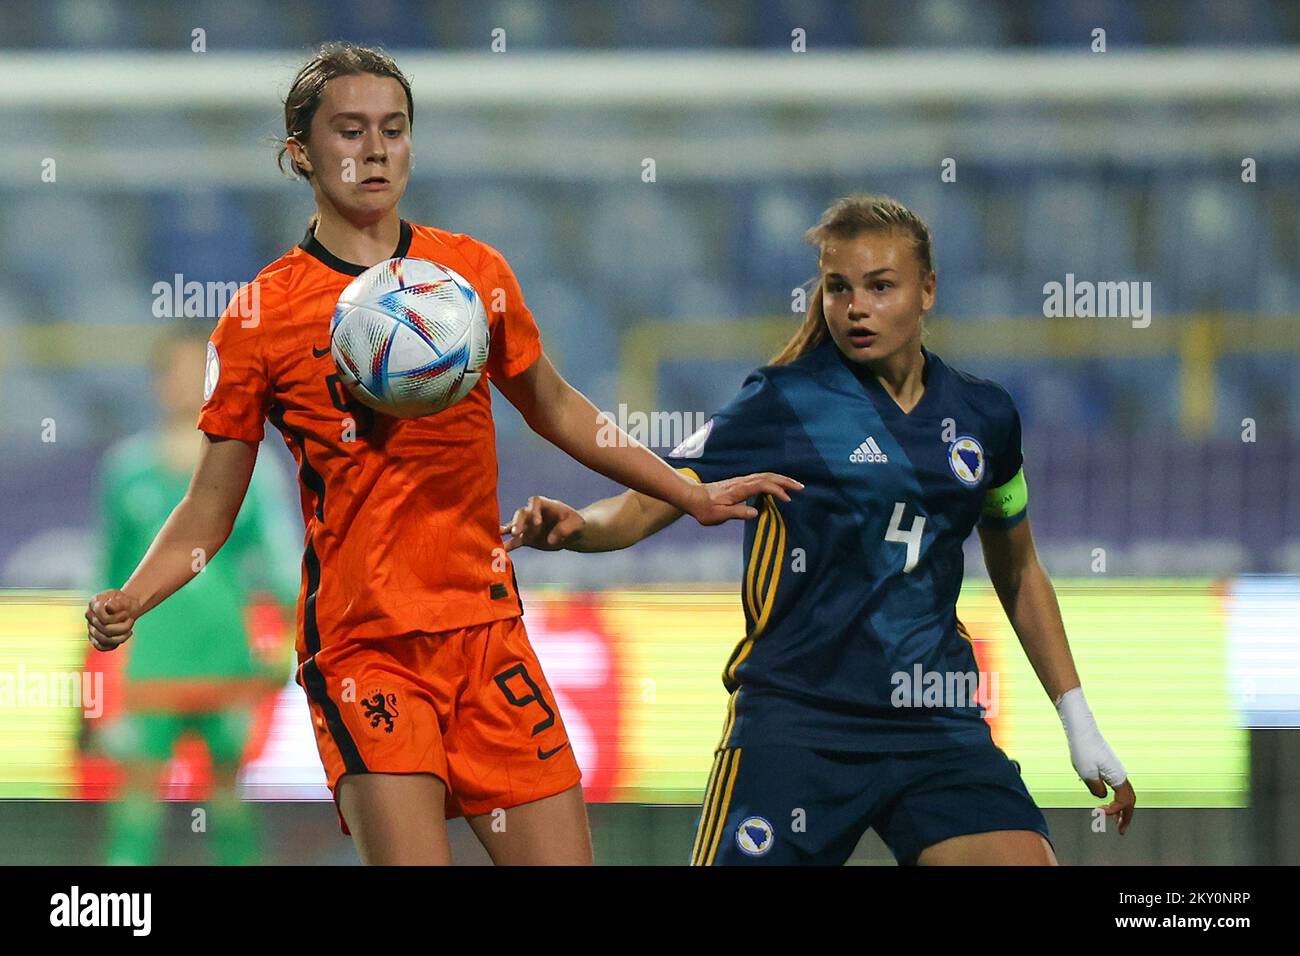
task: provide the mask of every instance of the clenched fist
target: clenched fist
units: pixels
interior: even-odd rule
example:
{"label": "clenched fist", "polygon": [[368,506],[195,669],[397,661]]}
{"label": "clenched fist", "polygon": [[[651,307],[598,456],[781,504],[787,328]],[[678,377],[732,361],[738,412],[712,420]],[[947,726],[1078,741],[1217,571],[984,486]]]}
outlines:
{"label": "clenched fist", "polygon": [[99,651],[111,651],[131,637],[135,621],[140,611],[140,603],[138,599],[118,589],[109,589],[96,594],[89,603],[85,616],[88,623],[88,637],[92,645]]}

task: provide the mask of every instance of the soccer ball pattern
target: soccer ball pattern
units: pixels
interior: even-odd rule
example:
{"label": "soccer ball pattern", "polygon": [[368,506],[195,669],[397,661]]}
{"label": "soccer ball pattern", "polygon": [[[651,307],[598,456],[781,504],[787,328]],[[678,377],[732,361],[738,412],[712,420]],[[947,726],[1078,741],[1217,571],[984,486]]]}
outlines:
{"label": "soccer ball pattern", "polygon": [[331,325],[331,350],[342,381],[360,401],[377,410],[403,419],[431,415],[453,406],[475,387],[487,361],[490,342],[488,319],[480,296],[466,279],[449,268],[425,259],[395,258],[376,264],[352,281],[338,298]]}

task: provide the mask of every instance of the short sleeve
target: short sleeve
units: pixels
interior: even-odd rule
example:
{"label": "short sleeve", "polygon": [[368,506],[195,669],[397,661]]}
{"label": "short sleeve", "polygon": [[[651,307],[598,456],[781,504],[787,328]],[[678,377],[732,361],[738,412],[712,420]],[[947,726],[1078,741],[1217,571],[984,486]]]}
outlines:
{"label": "short sleeve", "polygon": [[260,309],[249,306],[251,285],[245,287],[231,302],[219,320],[207,347],[204,384],[204,400],[197,426],[200,430],[218,436],[252,442],[261,441],[264,435],[264,421],[270,405],[271,388],[263,348],[264,319]]}
{"label": "short sleeve", "polygon": [[785,425],[791,414],[777,387],[762,370],[756,370],[747,377],[739,393],[701,427],[668,454],[665,459],[674,468],[690,473],[700,481],[706,483],[755,472],[783,470]]}
{"label": "short sleeve", "polygon": [[487,369],[491,378],[511,378],[528,369],[543,354],[539,330],[531,312],[526,304],[516,276],[504,257],[495,249],[484,244],[488,257],[483,269],[484,279],[488,284],[486,305],[490,321],[491,340]]}
{"label": "short sleeve", "polygon": [[1009,529],[1022,521],[1027,515],[1028,494],[1023,465],[1021,421],[1018,412],[1008,396],[1009,411],[1006,418],[1005,436],[991,462],[991,480],[983,502],[980,521],[982,527]]}

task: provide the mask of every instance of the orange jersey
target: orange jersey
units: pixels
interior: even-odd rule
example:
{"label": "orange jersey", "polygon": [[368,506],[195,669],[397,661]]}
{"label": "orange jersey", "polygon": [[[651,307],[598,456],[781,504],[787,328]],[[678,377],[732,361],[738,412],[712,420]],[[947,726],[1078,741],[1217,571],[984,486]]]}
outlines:
{"label": "orange jersey", "polygon": [[512,566],[500,538],[495,437],[488,380],[515,376],[530,367],[541,354],[540,336],[511,269],[498,251],[470,236],[403,222],[396,257],[425,258],[456,271],[476,289],[488,313],[491,342],[486,374],[459,403],[433,416],[405,420],[373,412],[353,398],[339,378],[330,351],[331,320],[339,293],[366,268],[337,259],[308,233],[301,244],[268,266],[229,304],[210,340],[205,396],[197,427],[210,435],[255,442],[262,440],[266,417],[276,425],[297,462],[305,529],[304,577],[297,615],[299,654],[311,655],[342,639],[391,638],[460,628],[521,615]]}

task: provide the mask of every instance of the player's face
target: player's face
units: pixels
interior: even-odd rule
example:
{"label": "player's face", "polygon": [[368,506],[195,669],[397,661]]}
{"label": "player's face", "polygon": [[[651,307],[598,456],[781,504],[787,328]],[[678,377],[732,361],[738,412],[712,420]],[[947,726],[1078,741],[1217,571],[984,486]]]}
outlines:
{"label": "player's face", "polygon": [[322,196],[349,219],[376,221],[393,209],[407,186],[411,153],[410,124],[405,93],[400,83],[394,78],[363,74],[333,78],[327,83],[312,122],[309,139],[305,147],[314,186]]}
{"label": "player's face", "polygon": [[845,356],[856,362],[877,362],[920,343],[921,318],[934,304],[935,274],[924,273],[912,239],[903,233],[869,233],[850,239],[830,239],[822,245],[820,260],[824,310],[830,335]]}
{"label": "player's face", "polygon": [[166,351],[165,367],[158,370],[155,381],[155,387],[161,409],[168,416],[188,416],[197,418],[203,402],[203,387],[206,363],[206,343],[199,341],[183,340],[173,343]]}

